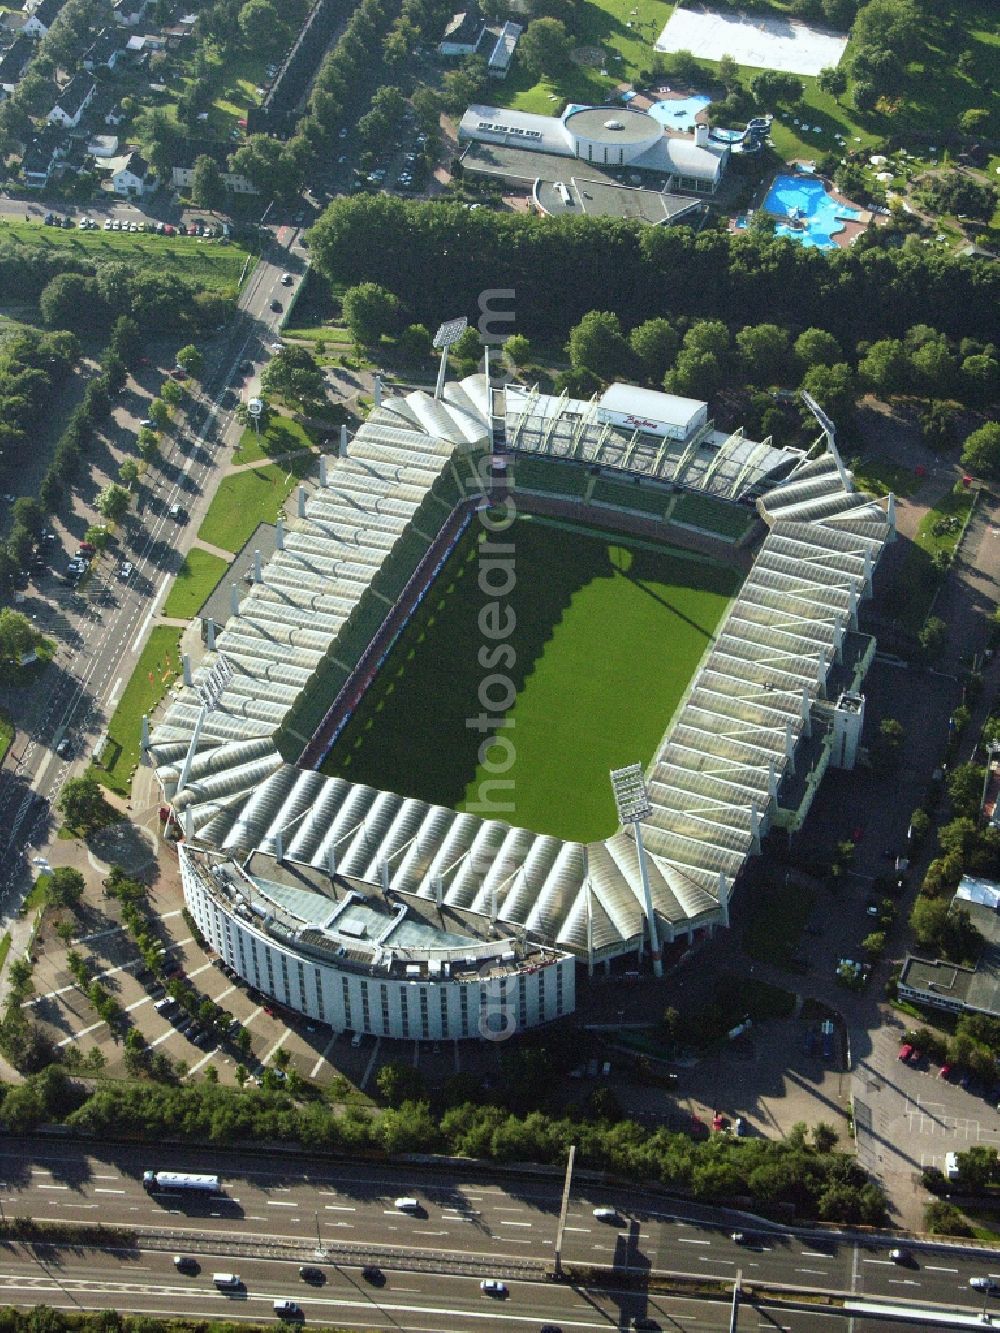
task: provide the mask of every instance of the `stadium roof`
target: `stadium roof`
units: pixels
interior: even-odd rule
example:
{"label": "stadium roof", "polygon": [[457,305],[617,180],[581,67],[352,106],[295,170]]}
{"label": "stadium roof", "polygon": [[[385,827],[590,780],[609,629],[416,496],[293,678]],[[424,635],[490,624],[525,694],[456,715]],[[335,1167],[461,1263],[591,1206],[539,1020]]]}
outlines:
{"label": "stadium roof", "polygon": [[[387,875],[391,887],[434,898],[440,884],[448,906],[484,912],[496,894],[498,918],[583,955],[590,939],[596,952],[616,953],[634,946],[644,928],[637,848],[623,829],[600,843],[575,843],[317,773],[287,760],[290,747],[298,754],[402,590],[398,570],[413,569],[455,507],[481,499],[469,447],[482,451],[489,436],[488,385],[480,374],[447,386],[443,402],[418,392],[385,401],[353,437],[348,456],[330,463],[326,484],[307,487],[279,548],[216,641],[231,672],[206,710],[201,692],[218,657],[209,652],[189,687],[176,688],[151,738],[150,755],[190,841],[240,854],[256,848],[298,862],[372,882]],[[884,512],[866,497],[846,490],[832,458],[803,461],[788,480],[770,492],[760,510],[770,527],[755,564],[647,772],[654,812],[644,826],[653,901],[663,934],[725,918],[728,895],[802,731],[890,531]],[[719,473],[705,465],[697,475],[711,490]],[[673,463],[688,478],[692,458]],[[765,447],[742,442],[751,455]]]}

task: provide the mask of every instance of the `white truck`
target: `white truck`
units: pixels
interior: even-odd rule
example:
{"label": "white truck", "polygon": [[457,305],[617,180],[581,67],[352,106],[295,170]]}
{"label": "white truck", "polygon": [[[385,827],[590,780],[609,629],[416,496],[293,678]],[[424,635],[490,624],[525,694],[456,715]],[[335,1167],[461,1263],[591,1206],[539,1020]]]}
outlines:
{"label": "white truck", "polygon": [[214,1194],[221,1192],[222,1186],[221,1178],[217,1175],[197,1174],[167,1171],[145,1170],[143,1176],[144,1188],[149,1192],[159,1191],[170,1192],[176,1191],[193,1193]]}

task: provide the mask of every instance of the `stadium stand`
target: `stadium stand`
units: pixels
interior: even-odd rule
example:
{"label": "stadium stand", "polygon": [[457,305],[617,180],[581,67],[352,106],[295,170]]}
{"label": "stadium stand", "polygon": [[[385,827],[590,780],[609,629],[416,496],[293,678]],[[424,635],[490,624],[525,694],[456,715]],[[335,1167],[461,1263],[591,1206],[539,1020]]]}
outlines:
{"label": "stadium stand", "polygon": [[[444,497],[474,490],[469,453],[487,448],[491,428],[483,375],[446,386],[443,401],[418,391],[379,406],[289,524],[287,536],[187,686],[172,693],[149,741],[148,757],[189,843],[241,856],[255,849],[315,868],[337,861],[338,873],[459,908],[486,912],[580,956],[610,958],[636,949],[644,933],[643,895],[635,842],[626,830],[587,847],[317,773],[285,760],[285,742],[294,728],[299,749],[345,669],[356,663],[392,608],[374,586],[396,588],[423,548],[428,513],[440,511],[438,529],[451,522]],[[831,704],[824,692],[893,528],[883,508],[857,492],[832,449],[812,459],[734,436],[713,442],[707,438],[686,451],[685,475],[700,472],[710,494],[756,500],[767,530],[757,558],[647,770],[653,812],[644,825],[652,900],[662,940],[728,921],[729,898],[742,866],[773,819],[782,818],[800,742],[824,736]],[[514,393],[510,437],[526,462],[532,432],[542,454],[563,447],[584,476],[607,440],[600,431],[591,439],[586,409],[568,419],[563,409]],[[659,489],[601,477],[593,489],[608,505],[661,503]],[[626,471],[634,469],[642,446],[650,466],[678,466],[677,452],[650,441],[619,442]],[[857,656],[854,689],[871,657]],[[712,503],[702,490],[679,498]],[[543,429],[526,429],[534,410]],[[539,486],[553,474],[536,470]]]}

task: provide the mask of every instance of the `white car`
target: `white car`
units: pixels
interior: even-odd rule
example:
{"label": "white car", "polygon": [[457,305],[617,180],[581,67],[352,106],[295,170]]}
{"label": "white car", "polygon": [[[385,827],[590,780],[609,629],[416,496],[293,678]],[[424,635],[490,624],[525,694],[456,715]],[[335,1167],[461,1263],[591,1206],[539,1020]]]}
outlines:
{"label": "white car", "polygon": [[291,274],[287,272],[282,274],[280,281],[282,286],[291,286],[293,283],[293,278]]}
{"label": "white car", "polygon": [[123,561],[119,570],[119,578],[126,581],[132,574],[134,567],[133,563],[130,561]]}
{"label": "white car", "polygon": [[506,1285],[503,1281],[496,1279],[483,1279],[480,1283],[480,1288],[483,1294],[499,1299],[507,1296],[508,1290]]}
{"label": "white car", "polygon": [[1000,1291],[1000,1284],[990,1276],[977,1276],[969,1279],[969,1284],[970,1288],[980,1291],[992,1293]]}

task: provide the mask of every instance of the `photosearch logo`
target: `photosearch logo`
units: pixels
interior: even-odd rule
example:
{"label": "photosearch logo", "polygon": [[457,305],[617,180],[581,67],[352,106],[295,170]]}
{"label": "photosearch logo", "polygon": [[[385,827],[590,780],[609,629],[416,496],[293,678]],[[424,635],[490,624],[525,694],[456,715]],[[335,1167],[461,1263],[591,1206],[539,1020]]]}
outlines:
{"label": "photosearch logo", "polygon": [[481,1001],[478,1028],[481,1037],[494,1042],[505,1041],[515,1034],[518,1026],[516,1013],[513,1006],[507,1000],[508,978],[491,978],[481,988]]}

